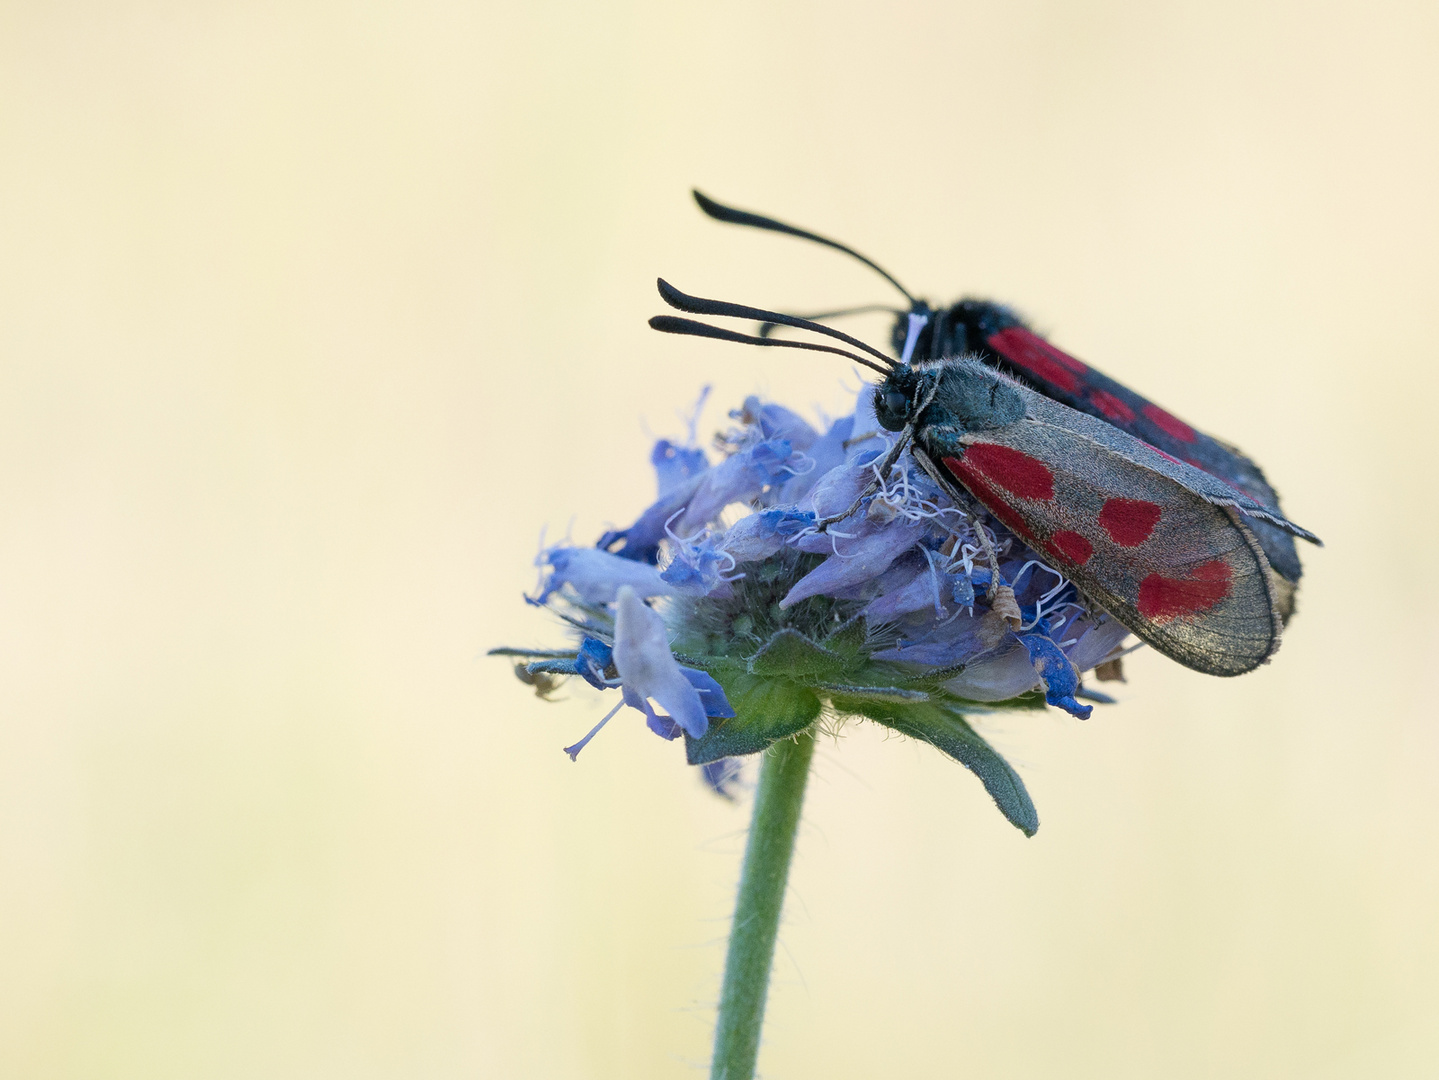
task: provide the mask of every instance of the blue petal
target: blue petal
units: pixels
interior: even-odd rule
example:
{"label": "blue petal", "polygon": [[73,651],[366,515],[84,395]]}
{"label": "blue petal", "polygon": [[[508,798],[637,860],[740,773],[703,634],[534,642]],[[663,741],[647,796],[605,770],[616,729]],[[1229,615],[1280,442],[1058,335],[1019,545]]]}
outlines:
{"label": "blue petal", "polygon": [[741,764],[739,758],[723,758],[699,766],[702,778],[715,794],[732,801],[735,797],[734,789],[737,785],[741,772]]}
{"label": "blue petal", "polygon": [[643,713],[646,718],[646,726],[654,733],[667,740],[673,740],[683,732],[671,717],[656,713],[648,700],[636,693],[631,687],[625,686],[622,690],[622,703]]}
{"label": "blue petal", "polygon": [[712,522],[726,506],[736,502],[747,502],[758,496],[763,490],[767,479],[751,470],[748,452],[740,452],[731,456],[701,476],[691,498],[686,501],[684,515],[672,527],[679,535],[688,535]]}
{"label": "blue petal", "polygon": [[642,513],[635,523],[626,529],[606,533],[597,544],[598,548],[607,550],[622,540],[624,545],[614,553],[617,557],[653,565],[658,562],[659,545],[666,537],[666,524],[689,503],[709,475],[718,469],[712,469],[704,473],[690,478],[664,495]]}
{"label": "blue petal", "polygon": [[793,455],[791,443],[783,438],[760,442],[734,454],[702,475],[683,516],[673,528],[679,535],[687,535],[715,520],[725,507],[736,502],[748,502],[759,497],[774,481],[795,472],[789,463]]}
{"label": "blue petal", "polygon": [[598,689],[609,689],[602,675],[612,662],[612,648],[599,639],[585,636],[577,653],[576,662],[579,674]]}
{"label": "blue petal", "polygon": [[1045,689],[1045,697],[1047,703],[1061,708],[1080,719],[1088,719],[1092,712],[1092,707],[1079,704],[1074,695],[1079,688],[1079,676],[1074,666],[1056,643],[1046,635],[1034,633],[1020,635],[1020,639],[1028,652],[1033,667]]}
{"label": "blue petal", "polygon": [[686,481],[709,469],[709,462],[703,450],[680,447],[668,440],[662,440],[657,442],[651,454],[651,462],[656,470],[659,496],[663,497],[682,485]]}
{"label": "blue petal", "polygon": [[[990,662],[1000,654],[996,651],[1015,645],[1008,623],[991,612],[959,616],[947,621],[923,636],[874,653],[873,659],[919,664],[940,668],[976,661],[976,665],[963,673],[975,687],[996,690],[1002,685],[1006,687],[1015,681],[1014,673],[995,674],[1000,669]],[[1030,690],[1035,684],[1032,670],[1026,661],[1025,670],[1018,674],[1027,675],[1027,683],[1001,696],[1010,696]],[[1003,700],[992,696],[980,697],[973,693],[956,690],[956,694],[975,700]]]}
{"label": "blue petal", "polygon": [[1079,672],[1087,671],[1106,660],[1128,635],[1129,631],[1120,623],[1111,617],[1093,615],[1069,624],[1065,629],[1065,639],[1077,638],[1074,644],[1066,648],[1066,653]]}
{"label": "blue petal", "polygon": [[579,647],[576,658],[548,660],[530,663],[525,670],[532,674],[540,672],[567,675],[578,675],[601,691],[612,688],[604,681],[604,672],[611,662],[612,652],[609,646],[598,639],[586,636]]}
{"label": "blue petal", "polygon": [[790,472],[787,463],[791,457],[793,448],[789,439],[773,439],[758,443],[743,454],[748,456],[748,466],[757,478],[766,481],[774,480]]}
{"label": "blue petal", "polygon": [[865,608],[863,614],[871,625],[891,621],[910,613],[928,609],[932,611],[934,602],[934,589],[929,568],[923,561],[916,563],[905,561],[904,566],[908,579],[906,583],[887,588]]}
{"label": "blue petal", "polygon": [[973,606],[975,602],[975,592],[973,580],[961,574],[954,574],[949,576],[951,587],[951,596],[956,606],[968,608]]}
{"label": "blue petal", "polygon": [[707,717],[725,719],[734,717],[736,713],[730,705],[720,684],[704,671],[682,666],[680,670],[699,693]]}
{"label": "blue petal", "polygon": [[832,516],[843,512],[853,505],[874,479],[874,469],[869,467],[882,451],[866,449],[849,462],[829,470],[823,477],[815,481],[809,492],[806,505],[819,516]]}
{"label": "blue petal", "polygon": [[733,563],[720,549],[716,541],[707,537],[699,542],[677,545],[673,562],[661,573],[661,578],[683,593],[694,596],[706,596],[714,593],[724,580],[723,571],[732,567]]}

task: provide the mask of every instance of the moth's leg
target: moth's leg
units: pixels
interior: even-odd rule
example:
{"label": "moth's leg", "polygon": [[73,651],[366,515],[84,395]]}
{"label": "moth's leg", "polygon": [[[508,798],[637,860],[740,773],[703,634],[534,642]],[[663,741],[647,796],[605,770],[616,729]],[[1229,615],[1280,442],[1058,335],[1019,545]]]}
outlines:
{"label": "moth's leg", "polygon": [[[1000,574],[997,553],[987,531],[975,516],[961,507],[960,510],[970,522],[991,570],[991,583],[985,597],[993,602],[1002,581]],[[952,498],[956,496],[956,483],[942,474],[928,454],[916,445],[911,451],[911,455],[938,486],[950,494]],[[926,437],[944,430],[941,426],[927,428]]]}
{"label": "moth's leg", "polygon": [[829,526],[848,518],[858,511],[864,499],[877,491],[882,483],[898,460],[900,455],[912,439],[914,427],[911,423],[905,427],[896,443],[879,466],[877,475],[862,491],[853,503],[841,513],[828,516],[816,522],[816,531],[825,532]]}

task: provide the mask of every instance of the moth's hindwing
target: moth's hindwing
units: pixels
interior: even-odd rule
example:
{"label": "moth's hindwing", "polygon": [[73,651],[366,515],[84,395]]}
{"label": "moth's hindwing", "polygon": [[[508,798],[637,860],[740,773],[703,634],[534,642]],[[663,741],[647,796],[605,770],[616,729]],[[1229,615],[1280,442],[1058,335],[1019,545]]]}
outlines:
{"label": "moth's hindwing", "polygon": [[1239,675],[1261,665],[1278,647],[1281,626],[1271,573],[1259,543],[1233,506],[1219,505],[1184,484],[1186,472],[1167,475],[1122,453],[1131,437],[1120,434],[1118,449],[1056,422],[1072,411],[1045,400],[1038,410],[1045,416],[946,439],[919,437],[922,447],[948,477],[962,485],[990,512],[1149,645],[1190,668],[1213,675]]}

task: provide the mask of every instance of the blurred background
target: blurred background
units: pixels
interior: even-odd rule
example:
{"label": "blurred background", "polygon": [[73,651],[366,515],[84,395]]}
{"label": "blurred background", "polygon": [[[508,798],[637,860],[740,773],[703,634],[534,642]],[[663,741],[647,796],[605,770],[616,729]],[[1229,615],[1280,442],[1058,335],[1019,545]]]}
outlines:
{"label": "blurred background", "polygon": [[[1326,549],[1309,550],[1299,612],[1274,663],[1238,681],[1204,678],[1145,651],[1131,657],[1121,702],[1082,724],[1055,710],[982,725],[1027,780],[1043,824],[1032,841],[1005,824],[972,777],[931,749],[856,725],[818,754],[779,951],[760,1072],[776,1077],[1433,1077],[1439,1062],[1439,726],[1432,701],[1436,646],[1434,407],[1439,340],[1439,8],[1422,2],[1330,3],[614,4],[8,3],[0,14],[0,1075],[30,1078],[637,1078],[703,1075],[747,810],[709,795],[672,745],[622,717],[573,766],[560,751],[600,716],[599,696],[580,685],[542,703],[486,648],[562,641],[548,617],[523,605],[542,526],[585,544],[651,499],[650,439],[678,435],[702,385],[714,386],[702,440],[752,391],[816,414],[846,408],[860,380],[840,362],[653,335],[657,273],[694,292],[798,310],[895,299],[878,277],[818,246],[708,222],[689,201],[689,187],[840,237],[937,302],[974,292],[1015,303],[1060,345],[1252,454]],[[846,327],[881,342],[878,316]]]}

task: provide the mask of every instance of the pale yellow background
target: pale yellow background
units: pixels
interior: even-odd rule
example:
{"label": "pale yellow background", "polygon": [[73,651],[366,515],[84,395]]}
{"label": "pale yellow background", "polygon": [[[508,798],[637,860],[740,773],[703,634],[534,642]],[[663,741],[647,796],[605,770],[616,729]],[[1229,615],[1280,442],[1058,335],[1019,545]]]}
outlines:
{"label": "pale yellow background", "polygon": [[1029,782],[1044,825],[1030,842],[1003,822],[971,777],[927,748],[858,730],[820,750],[783,932],[761,1069],[767,1078],[1424,1077],[1439,1075],[1439,727],[1436,711],[1435,374],[1439,359],[1439,8],[1353,0],[1340,4],[988,3],[915,5],[7,4],[0,12],[0,1075],[12,1078],[640,1078],[702,1075],[746,810],[710,798],[670,745],[623,717],[572,766],[559,751],[599,716],[598,694],[571,686],[563,704],[541,704],[485,648],[562,639],[522,601],[542,525],[586,543],[647,503],[651,435],[674,434],[702,382],[716,386],[705,434],[749,391],[837,412],[858,380],[838,361],[654,336],[656,273],[694,291],[796,309],[893,298],[864,268],[806,244],[708,223],[687,200],[689,186],[839,235],[936,300],[974,291],[1017,302],[1058,342],[1262,460],[1294,517],[1329,541],[1308,558],[1300,615],[1273,665],[1238,681],[1207,679],[1147,653],[1133,657],[1122,703],[1083,724],[1055,712],[985,726]]}

